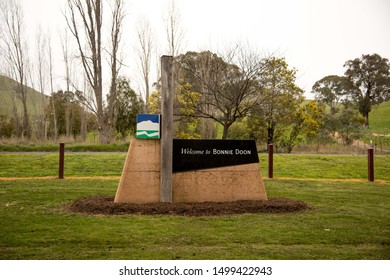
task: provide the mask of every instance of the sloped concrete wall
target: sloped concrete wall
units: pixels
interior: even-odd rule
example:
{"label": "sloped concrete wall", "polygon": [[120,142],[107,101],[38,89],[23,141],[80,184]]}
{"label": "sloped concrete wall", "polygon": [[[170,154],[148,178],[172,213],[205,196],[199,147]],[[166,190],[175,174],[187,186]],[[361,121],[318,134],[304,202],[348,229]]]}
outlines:
{"label": "sloped concrete wall", "polygon": [[160,183],[160,140],[144,140],[132,139],[128,151],[121,177],[115,198],[115,202],[122,203],[151,203],[160,201],[160,193],[159,189]]}
{"label": "sloped concrete wall", "polygon": [[[266,192],[259,168],[257,163],[249,164],[184,172],[173,173],[173,179],[172,194],[174,203],[189,202],[197,202],[216,201],[214,202],[245,200],[267,200]],[[143,140],[133,139],[131,142],[115,198],[115,202],[122,203],[151,203],[160,201],[160,140]]]}

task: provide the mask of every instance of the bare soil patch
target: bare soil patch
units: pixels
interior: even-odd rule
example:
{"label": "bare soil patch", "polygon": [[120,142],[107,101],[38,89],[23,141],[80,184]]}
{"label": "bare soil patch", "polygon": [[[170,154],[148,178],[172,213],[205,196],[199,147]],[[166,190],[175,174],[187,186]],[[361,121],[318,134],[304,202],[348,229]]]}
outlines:
{"label": "bare soil patch", "polygon": [[304,211],[311,208],[305,202],[283,198],[272,198],[267,201],[245,201],[223,202],[182,203],[152,203],[142,204],[120,203],[114,203],[114,196],[92,196],[78,199],[68,206],[67,210],[74,212],[82,213],[92,215],[121,215],[125,214],[148,215],[170,215],[193,216],[212,216],[229,215],[251,213],[284,213]]}

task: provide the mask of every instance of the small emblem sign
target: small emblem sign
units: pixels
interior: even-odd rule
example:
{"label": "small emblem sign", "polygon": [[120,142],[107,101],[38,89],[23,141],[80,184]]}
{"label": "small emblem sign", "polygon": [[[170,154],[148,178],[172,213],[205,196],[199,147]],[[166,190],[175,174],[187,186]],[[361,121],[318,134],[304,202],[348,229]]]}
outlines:
{"label": "small emblem sign", "polygon": [[137,116],[136,137],[138,139],[159,139],[160,137],[160,115],[158,114],[138,114]]}

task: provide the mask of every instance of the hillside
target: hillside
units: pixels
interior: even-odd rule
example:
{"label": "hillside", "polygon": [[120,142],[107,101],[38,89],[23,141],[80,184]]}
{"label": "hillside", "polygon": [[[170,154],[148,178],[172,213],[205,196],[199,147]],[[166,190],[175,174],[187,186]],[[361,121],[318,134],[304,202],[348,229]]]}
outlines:
{"label": "hillside", "polygon": [[[19,116],[22,111],[22,103],[19,98],[14,98],[14,89],[18,84],[16,81],[0,74],[0,115],[6,115],[11,116],[14,102],[15,101]],[[39,115],[43,110],[43,100],[44,98],[45,106],[49,102],[49,97],[29,87],[28,86],[27,93],[27,101],[28,111],[31,116]]]}
{"label": "hillside", "polygon": [[369,122],[370,130],[377,133],[386,134],[390,134],[390,101],[381,104],[372,108],[372,110],[369,115]]}

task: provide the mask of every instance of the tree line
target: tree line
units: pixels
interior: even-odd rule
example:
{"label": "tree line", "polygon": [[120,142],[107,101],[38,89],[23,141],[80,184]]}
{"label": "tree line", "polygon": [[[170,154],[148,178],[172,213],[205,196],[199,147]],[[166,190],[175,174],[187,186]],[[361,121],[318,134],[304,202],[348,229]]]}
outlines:
{"label": "tree line", "polygon": [[[390,100],[390,65],[388,59],[381,57],[377,54],[367,55],[348,61],[344,64],[345,76],[327,76],[313,84],[312,91],[315,95],[315,100],[309,101],[305,100],[302,89],[296,84],[296,69],[289,67],[285,59],[272,56],[263,58],[255,52],[237,46],[227,51],[223,56],[208,51],[200,52],[188,52],[175,58],[175,69],[177,84],[175,104],[176,128],[176,137],[189,138],[216,138],[216,122],[223,128],[222,139],[232,138],[237,139],[255,139],[261,142],[277,144],[281,149],[291,152],[294,146],[305,137],[320,143],[325,143],[335,137],[341,137],[345,144],[351,144],[353,139],[358,137],[363,127],[368,127],[368,117],[372,106]],[[160,92],[156,89],[149,100],[149,107],[152,112],[159,113]]]}
{"label": "tree line", "polygon": [[[18,86],[14,87],[12,91],[15,113],[10,120],[3,116],[1,118],[7,131],[11,130],[13,135],[24,139],[30,139],[33,133],[35,137],[41,138],[32,127],[31,114],[28,109],[28,86],[36,88],[42,93],[49,91],[51,96],[47,106],[49,113],[41,112],[39,118],[44,127],[43,137],[50,136],[50,130],[54,138],[64,133],[61,129],[60,120],[64,118],[66,135],[70,134],[70,127],[76,127],[71,122],[73,114],[71,108],[77,106],[85,112],[79,115],[83,118],[93,113],[95,123],[94,127],[98,132],[100,143],[108,143],[115,139],[116,133],[124,133],[123,128],[117,129],[123,125],[120,114],[128,110],[123,109],[117,89],[126,78],[120,77],[119,72],[123,66],[122,45],[121,39],[124,31],[125,1],[121,0],[67,0],[63,13],[67,28],[61,36],[61,42],[66,86],[60,90],[54,90],[53,82],[54,78],[54,63],[51,38],[39,28],[36,41],[36,50],[32,49],[33,43],[27,41],[26,28],[23,15],[23,8],[18,0],[0,1],[0,49],[1,73],[17,82]],[[146,98],[148,98],[150,79],[151,51],[151,30],[139,24],[138,32],[138,54],[145,83]],[[173,1],[169,9],[167,19],[167,37],[172,56],[179,48],[178,25],[176,8]],[[58,108],[59,100],[65,100],[65,110]],[[121,96],[132,99],[133,90]],[[44,108],[46,98],[42,96],[42,102]],[[89,119],[82,119],[81,123],[88,123]],[[21,109],[16,104],[16,100],[21,103]],[[60,115],[63,110],[65,117]],[[136,98],[138,103],[141,98]],[[45,88],[48,84],[50,89]],[[33,56],[36,61],[32,61]]]}
{"label": "tree line", "polygon": [[[283,57],[265,56],[242,44],[237,44],[218,54],[210,51],[180,53],[183,31],[180,25],[180,13],[172,0],[166,17],[168,54],[173,56],[176,87],[174,107],[176,138],[216,138],[218,127],[222,127],[221,138],[249,138],[268,143],[273,143],[290,152],[303,137],[314,139],[319,143],[339,134],[347,145],[362,127],[369,125],[369,113],[373,105],[389,100],[390,77],[388,60],[377,54],[368,54],[345,62],[345,76],[327,76],[315,83],[312,90],[317,100],[306,101],[302,90],[296,83],[297,70],[289,66]],[[154,91],[150,91],[151,59],[154,47],[151,28],[146,20],[141,22],[137,29],[137,52],[144,89],[144,94],[138,94],[131,88],[129,79],[120,76],[123,59],[121,52],[121,41],[124,30],[125,9],[123,0],[68,0],[64,15],[69,36],[65,33],[61,43],[65,68],[66,89],[54,92],[53,85],[53,63],[50,39],[37,37],[36,81],[40,91],[44,93],[48,78],[51,95],[41,115],[44,137],[57,137],[61,135],[80,135],[84,140],[87,131],[93,129],[99,131],[99,143],[109,143],[117,136],[124,137],[135,131],[135,114],[143,112],[160,113],[160,89],[159,80],[154,83]],[[27,47],[23,33],[23,17],[21,8],[16,0],[1,3],[1,58],[6,66],[6,74],[21,85],[14,89],[14,96],[22,101],[22,121],[13,123],[18,126],[18,136],[31,138],[31,129],[27,105],[27,79],[31,72],[27,66]],[[83,82],[77,84],[71,59],[72,55],[77,57]],[[76,47],[75,55],[70,53],[68,42],[73,42]],[[102,26],[109,26],[107,34]]]}

